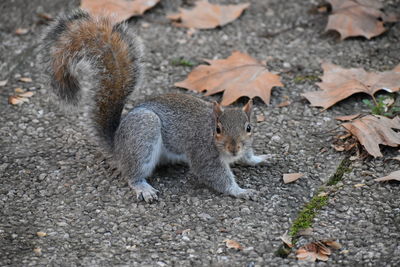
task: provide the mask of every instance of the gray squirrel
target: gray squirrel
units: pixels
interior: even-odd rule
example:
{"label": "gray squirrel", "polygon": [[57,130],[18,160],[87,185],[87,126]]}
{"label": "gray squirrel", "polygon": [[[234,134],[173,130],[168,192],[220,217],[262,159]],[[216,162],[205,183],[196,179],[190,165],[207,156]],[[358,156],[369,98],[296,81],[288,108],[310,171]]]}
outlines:
{"label": "gray squirrel", "polygon": [[[90,109],[89,114],[101,147],[112,156],[123,176],[127,178],[129,186],[135,190],[138,199],[150,202],[158,199],[158,191],[146,181],[158,164],[172,162],[186,162],[199,180],[221,193],[245,199],[255,199],[257,192],[251,189],[242,189],[236,182],[229,165],[239,160],[246,164],[255,165],[266,161],[266,155],[254,155],[252,147],[251,100],[242,108],[223,108],[217,103],[209,103],[198,98],[184,94],[167,94],[153,97],[137,105],[124,116],[121,115],[127,98],[136,87],[140,86],[142,78],[142,45],[139,37],[123,23],[113,25],[109,19],[103,17],[95,18],[80,9],[69,15],[59,17],[48,28],[44,36],[41,51],[46,74],[54,92],[61,103],[76,106],[85,99],[89,99]],[[80,84],[81,75],[90,75],[97,80],[87,92]]]}

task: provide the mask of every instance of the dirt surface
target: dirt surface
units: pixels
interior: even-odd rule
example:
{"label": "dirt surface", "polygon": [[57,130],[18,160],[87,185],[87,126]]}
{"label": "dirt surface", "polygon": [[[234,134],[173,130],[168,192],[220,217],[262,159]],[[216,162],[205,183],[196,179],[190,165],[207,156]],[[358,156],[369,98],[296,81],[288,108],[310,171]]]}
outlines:
{"label": "dirt surface", "polygon": [[[256,123],[254,148],[258,152],[272,155],[267,166],[249,167],[233,166],[239,185],[261,191],[258,201],[246,201],[221,195],[199,184],[184,165],[160,167],[149,182],[161,192],[161,201],[151,204],[138,202],[124,179],[114,174],[85,129],[86,121],[76,114],[65,114],[48,98],[50,89],[40,81],[42,68],[38,63],[37,46],[44,28],[36,14],[44,11],[54,16],[78,7],[79,1],[42,0],[22,1],[8,1],[0,3],[0,80],[8,79],[8,84],[0,89],[0,266],[23,266],[29,265],[48,266],[264,266],[305,265],[296,260],[293,253],[286,258],[276,257],[275,252],[282,243],[279,237],[288,230],[302,208],[336,170],[344,155],[330,148],[334,137],[340,130],[334,116],[369,112],[361,100],[366,96],[355,95],[324,112],[310,106],[300,93],[319,89],[313,79],[295,78],[321,76],[320,62],[327,61],[346,67],[363,67],[369,70],[382,71],[391,69],[400,62],[400,23],[394,24],[387,33],[373,39],[353,38],[342,42],[333,34],[323,33],[327,20],[324,14],[311,15],[308,11],[321,1],[251,1],[249,9],[236,21],[221,28],[196,32],[190,37],[185,29],[173,27],[164,16],[193,1],[164,0],[141,17],[131,19],[128,26],[136,28],[146,44],[146,84],[135,92],[126,109],[149,95],[171,92],[190,93],[172,86],[174,82],[183,80],[192,68],[172,64],[180,57],[200,64],[202,58],[225,58],[234,50],[245,52],[261,61],[266,59],[269,70],[280,73],[285,87],[273,89],[270,106],[256,100],[255,114],[265,114],[266,121]],[[327,262],[320,262],[315,265],[380,266],[398,266],[400,262],[400,188],[398,183],[377,183],[372,179],[386,175],[399,168],[399,163],[389,159],[398,154],[397,149],[384,148],[384,158],[353,161],[335,193],[313,222],[313,236],[300,239],[299,245],[313,238],[334,238],[344,246],[333,254]],[[36,92],[29,102],[19,106],[8,105],[7,100],[17,86]],[[282,173],[302,172],[306,175],[293,184],[282,184]],[[223,242],[226,238],[236,240],[245,248],[241,251],[227,249]],[[400,1],[385,1],[385,9],[400,13]],[[19,27],[31,29],[27,35],[17,35],[13,32]],[[24,83],[18,81],[18,77],[30,77],[34,82]],[[290,106],[280,108],[276,106],[289,98]],[[241,1],[217,1],[221,3],[237,3]],[[204,98],[210,100],[219,100],[219,96]],[[43,237],[36,235],[39,231],[48,234]]]}

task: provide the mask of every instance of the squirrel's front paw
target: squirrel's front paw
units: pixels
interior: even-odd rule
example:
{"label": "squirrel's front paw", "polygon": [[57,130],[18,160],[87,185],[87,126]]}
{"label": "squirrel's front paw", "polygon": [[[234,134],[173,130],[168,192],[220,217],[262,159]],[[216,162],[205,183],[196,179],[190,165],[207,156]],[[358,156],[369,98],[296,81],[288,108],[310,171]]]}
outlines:
{"label": "squirrel's front paw", "polygon": [[135,190],[137,197],[138,200],[143,201],[150,203],[154,201],[158,200],[158,195],[159,191],[155,189],[149,184],[146,182],[141,182],[131,185],[131,187]]}
{"label": "squirrel's front paw", "polygon": [[241,189],[233,193],[231,193],[231,195],[237,198],[248,199],[246,200],[251,200],[255,201],[257,199],[258,191],[251,189],[245,189],[239,188]]}

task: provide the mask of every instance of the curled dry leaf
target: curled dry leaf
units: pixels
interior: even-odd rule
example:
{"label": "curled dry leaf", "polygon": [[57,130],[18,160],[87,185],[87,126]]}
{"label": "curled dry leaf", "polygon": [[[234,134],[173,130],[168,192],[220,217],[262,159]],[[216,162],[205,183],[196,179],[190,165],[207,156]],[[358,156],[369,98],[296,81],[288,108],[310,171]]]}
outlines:
{"label": "curled dry leaf", "polygon": [[29,29],[23,28],[18,28],[15,30],[15,34],[20,35],[24,35],[28,33],[29,31]]}
{"label": "curled dry leaf", "polygon": [[335,117],[336,120],[345,121],[350,121],[355,119],[359,117],[361,115],[359,114],[353,114],[355,115],[351,115],[339,116]]}
{"label": "curled dry leaf", "polygon": [[18,79],[19,81],[27,83],[31,83],[32,81],[32,79],[28,77],[22,77]]}
{"label": "curled dry leaf", "polygon": [[356,93],[365,93],[373,96],[378,90],[385,90],[389,92],[400,91],[400,64],[394,70],[377,73],[375,72],[367,72],[363,69],[357,68],[346,69],[330,63],[323,63],[322,66],[324,73],[322,77],[322,82],[317,84],[323,91],[307,92],[302,95],[311,103],[311,106],[319,106],[326,109],[332,106],[338,102]]}
{"label": "curled dry leaf", "polygon": [[294,246],[292,242],[292,237],[287,233],[289,232],[285,232],[281,237],[280,235],[280,239],[290,248],[292,248]]}
{"label": "curled dry leaf", "polygon": [[336,241],[330,240],[325,240],[321,242],[325,243],[324,244],[334,249],[341,249],[342,247],[342,245]]}
{"label": "curled dry leaf", "polygon": [[265,115],[263,114],[257,114],[256,117],[257,122],[261,122],[265,121]]}
{"label": "curled dry leaf", "polygon": [[317,241],[315,242],[311,242],[300,248],[296,251],[296,256],[298,260],[303,260],[313,262],[317,260],[326,261],[327,261],[331,252],[330,248],[328,248],[329,244],[333,245],[332,248],[334,248],[340,245],[339,243],[332,241]]}
{"label": "curled dry leaf", "polygon": [[33,250],[36,255],[39,256],[42,254],[42,250],[39,246],[38,248],[34,248]]}
{"label": "curled dry leaf", "polygon": [[381,34],[387,30],[384,26],[384,22],[393,22],[398,20],[398,18],[392,15],[387,15],[380,10],[383,6],[379,1],[369,0],[328,0],[332,7],[332,13],[329,17],[327,26],[325,31],[332,30],[339,32],[342,40],[354,36],[363,36],[370,39]]}
{"label": "curled dry leaf", "polygon": [[223,241],[225,244],[227,248],[231,249],[242,250],[243,248],[241,244],[236,241],[227,239]]}
{"label": "curled dry leaf", "polygon": [[347,129],[350,133],[358,139],[358,140],[364,147],[369,154],[375,157],[383,157],[379,147],[380,144],[395,147],[400,144],[400,134],[392,129],[400,130],[400,118],[398,117],[391,119],[381,116],[368,115],[359,119],[347,123],[343,123],[342,126]]}
{"label": "curled dry leaf", "polygon": [[387,176],[375,179],[373,180],[380,182],[385,181],[389,181],[393,180],[400,181],[400,170],[398,171],[396,171],[391,173]]}
{"label": "curled dry leaf", "polygon": [[400,161],[400,156],[397,156],[391,159],[396,160]]}
{"label": "curled dry leaf", "polygon": [[292,173],[290,174],[284,174],[283,176],[283,180],[285,184],[293,182],[302,177],[305,174],[297,173]]}
{"label": "curled dry leaf", "polygon": [[135,0],[131,1],[123,0],[82,0],[80,7],[88,12],[93,15],[98,16],[105,16],[109,17],[116,23],[121,22],[128,19],[133,16],[141,15],[147,10],[155,6],[160,0]]}
{"label": "curled dry leaf", "polygon": [[39,231],[38,233],[37,231],[36,235],[39,237],[43,237],[47,236],[47,233]]}
{"label": "curled dry leaf", "polygon": [[236,51],[226,59],[210,60],[204,60],[211,65],[201,65],[195,68],[188,76],[186,80],[176,83],[175,86],[180,87],[199,92],[207,91],[206,95],[210,95],[225,91],[224,92],[221,104],[225,106],[231,104],[241,97],[246,96],[250,98],[259,97],[266,103],[269,103],[271,91],[274,86],[283,86],[279,76],[268,71],[265,66],[261,64],[249,55]]}
{"label": "curled dry leaf", "polygon": [[177,26],[190,28],[205,29],[209,29],[225,25],[233,21],[239,17],[242,13],[250,4],[248,3],[241,4],[235,5],[222,5],[212,4],[205,0],[195,2],[195,8],[188,10],[184,9],[180,9],[180,13],[172,14],[166,17],[174,21],[180,21],[173,23]]}
{"label": "curled dry leaf", "polygon": [[34,95],[34,92],[29,92],[31,91],[26,92],[24,91],[20,88],[16,88],[15,91],[17,94],[18,95],[9,96],[8,101],[9,104],[16,105],[21,104],[25,102],[29,102],[29,98]]}

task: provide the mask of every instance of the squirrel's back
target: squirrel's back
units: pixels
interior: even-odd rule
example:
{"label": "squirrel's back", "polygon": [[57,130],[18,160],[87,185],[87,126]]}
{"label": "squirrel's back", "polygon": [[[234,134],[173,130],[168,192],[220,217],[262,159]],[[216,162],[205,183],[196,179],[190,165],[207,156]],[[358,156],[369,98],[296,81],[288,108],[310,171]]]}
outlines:
{"label": "squirrel's back", "polygon": [[[70,15],[57,18],[53,24],[49,27],[43,39],[42,60],[53,91],[62,103],[76,105],[80,102],[87,92],[93,92],[85,99],[92,101],[90,114],[98,136],[108,147],[112,147],[115,132],[119,125],[122,111],[127,97],[141,82],[142,72],[141,62],[142,54],[142,46],[139,38],[124,24],[114,24],[107,18],[94,18],[82,10],[78,10]],[[92,76],[96,82],[91,84],[88,91],[81,89],[81,76]]]}

